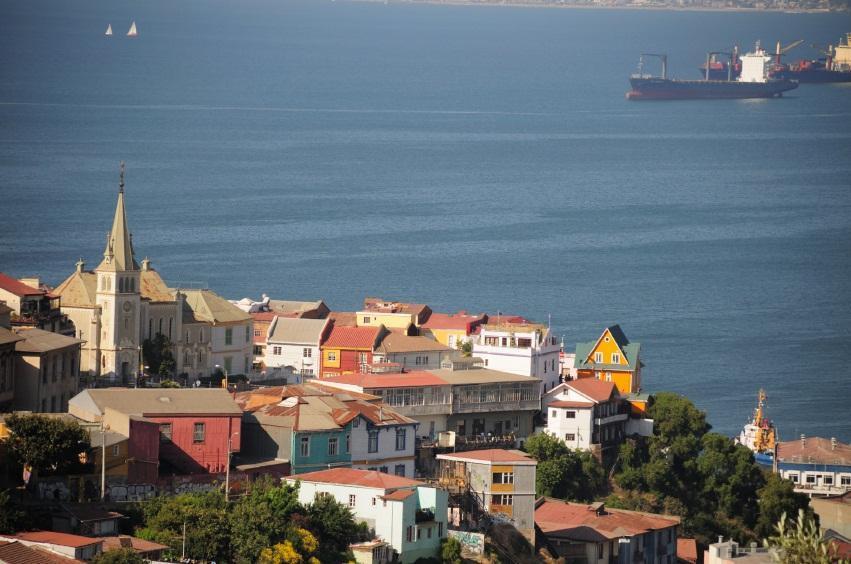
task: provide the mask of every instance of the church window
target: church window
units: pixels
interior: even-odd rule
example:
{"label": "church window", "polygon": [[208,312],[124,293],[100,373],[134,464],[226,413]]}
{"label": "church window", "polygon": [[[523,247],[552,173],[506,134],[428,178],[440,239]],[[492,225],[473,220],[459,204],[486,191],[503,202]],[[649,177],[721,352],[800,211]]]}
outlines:
{"label": "church window", "polygon": [[225,331],[225,345],[232,345],[233,339],[233,329],[231,328],[226,328]]}
{"label": "church window", "polygon": [[173,318],[169,318],[168,333],[169,339],[173,338],[172,337]]}
{"label": "church window", "polygon": [[160,317],[159,322],[158,334],[163,334],[163,319],[161,318]]}
{"label": "church window", "polygon": [[111,278],[107,277],[106,280],[106,282],[107,290],[111,290]]}
{"label": "church window", "polygon": [[251,327],[246,325],[245,330],[245,342],[247,343],[251,341]]}
{"label": "church window", "polygon": [[124,293],[124,280],[123,278],[119,278],[118,284],[120,293]]}
{"label": "church window", "polygon": [[124,322],[124,328],[125,330],[129,330],[129,318],[127,317],[125,317]]}
{"label": "church window", "polygon": [[187,344],[191,343],[191,337],[190,332],[188,329],[185,334],[185,341]]}
{"label": "church window", "polygon": [[135,292],[135,279],[131,278],[129,281],[130,285],[130,292]]}
{"label": "church window", "polygon": [[149,319],[148,333],[148,337],[149,339],[152,338],[153,334],[152,336],[153,331],[152,330],[153,326],[152,324],[153,320],[151,319]]}

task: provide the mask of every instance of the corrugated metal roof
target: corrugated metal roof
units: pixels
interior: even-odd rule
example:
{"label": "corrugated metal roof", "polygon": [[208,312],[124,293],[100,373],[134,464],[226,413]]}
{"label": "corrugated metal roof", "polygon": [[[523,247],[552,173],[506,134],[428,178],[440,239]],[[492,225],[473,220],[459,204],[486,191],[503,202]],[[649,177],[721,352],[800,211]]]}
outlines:
{"label": "corrugated metal roof", "polygon": [[242,411],[228,391],[221,388],[182,388],[178,389],[166,388],[151,389],[103,388],[84,390],[69,400],[69,405],[74,405],[88,411],[93,403],[98,412],[92,415],[101,415],[107,406],[121,413],[146,416],[186,414],[241,415]]}
{"label": "corrugated metal roof", "polygon": [[287,318],[279,317],[272,323],[274,324],[267,339],[267,343],[271,344],[276,343],[297,344],[319,346],[323,334],[327,326],[330,322],[326,319]]}
{"label": "corrugated metal roof", "polygon": [[350,468],[336,468],[325,470],[294,475],[285,479],[289,481],[299,480],[308,482],[338,484],[365,487],[388,490],[392,490],[422,486],[426,486],[425,483],[403,477],[388,474],[376,471],[362,470]]}
{"label": "corrugated metal roof", "polygon": [[35,295],[41,296],[47,293],[44,290],[30,286],[1,272],[0,273],[0,288],[8,292],[20,297]]}
{"label": "corrugated metal roof", "polygon": [[81,344],[84,341],[56,333],[33,328],[21,328],[13,330],[17,335],[25,339],[17,342],[15,346],[16,351],[20,352],[37,353],[47,352]]}
{"label": "corrugated metal roof", "polygon": [[372,327],[360,327],[342,326],[335,323],[325,341],[322,345],[323,348],[332,348],[366,350],[372,350],[378,338],[385,330],[384,326]]}
{"label": "corrugated metal roof", "polygon": [[679,525],[679,518],[641,512],[606,508],[600,504],[590,505],[546,498],[537,504],[535,512],[535,523],[546,534],[575,540],[602,540],[635,535]]}
{"label": "corrugated metal roof", "polygon": [[222,324],[244,322],[250,320],[250,315],[210,290],[206,289],[201,290],[193,289],[182,289],[180,290],[186,297],[186,302],[191,309],[195,318],[199,320],[214,324]]}
{"label": "corrugated metal roof", "polygon": [[376,348],[376,351],[387,354],[392,353],[424,352],[433,351],[439,351],[444,352],[454,350],[449,347],[429,338],[421,336],[410,336],[397,332],[392,331],[387,333]]}

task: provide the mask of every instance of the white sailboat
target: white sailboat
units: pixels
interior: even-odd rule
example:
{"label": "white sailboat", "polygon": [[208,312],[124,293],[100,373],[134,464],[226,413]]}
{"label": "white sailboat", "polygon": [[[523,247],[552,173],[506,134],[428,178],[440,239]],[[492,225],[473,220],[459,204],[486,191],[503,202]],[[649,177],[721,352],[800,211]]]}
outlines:
{"label": "white sailboat", "polygon": [[108,23],[108,27],[105,33],[105,36],[111,36],[113,35],[113,31],[110,23],[109,25]]}
{"label": "white sailboat", "polygon": [[138,32],[136,26],[135,21],[133,21],[127,34],[128,37],[134,37],[138,36]]}

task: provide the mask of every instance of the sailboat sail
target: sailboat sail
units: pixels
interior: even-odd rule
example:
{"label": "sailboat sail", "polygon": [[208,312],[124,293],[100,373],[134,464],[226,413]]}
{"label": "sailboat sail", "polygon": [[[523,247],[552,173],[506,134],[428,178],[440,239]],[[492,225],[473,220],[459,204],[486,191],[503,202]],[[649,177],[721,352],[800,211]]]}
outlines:
{"label": "sailboat sail", "polygon": [[112,36],[113,34],[111,24],[108,24],[108,27],[105,33],[106,36]]}
{"label": "sailboat sail", "polygon": [[135,21],[133,21],[129,30],[127,34],[128,37],[134,37],[138,35],[137,29],[136,26]]}

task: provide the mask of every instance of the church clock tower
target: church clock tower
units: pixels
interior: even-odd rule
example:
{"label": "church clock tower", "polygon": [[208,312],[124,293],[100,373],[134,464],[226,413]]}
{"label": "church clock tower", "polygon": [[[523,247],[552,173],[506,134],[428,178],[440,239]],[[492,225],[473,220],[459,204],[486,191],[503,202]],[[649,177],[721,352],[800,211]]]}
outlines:
{"label": "church clock tower", "polygon": [[131,234],[126,221],[124,197],[124,163],[121,162],[119,192],[112,228],[108,236],[103,260],[95,271],[97,281],[96,302],[100,312],[101,322],[99,375],[116,383],[128,383],[139,368],[140,326],[140,269],[134,258]]}

